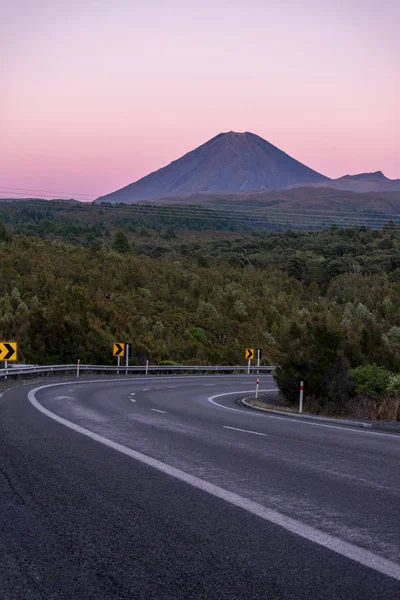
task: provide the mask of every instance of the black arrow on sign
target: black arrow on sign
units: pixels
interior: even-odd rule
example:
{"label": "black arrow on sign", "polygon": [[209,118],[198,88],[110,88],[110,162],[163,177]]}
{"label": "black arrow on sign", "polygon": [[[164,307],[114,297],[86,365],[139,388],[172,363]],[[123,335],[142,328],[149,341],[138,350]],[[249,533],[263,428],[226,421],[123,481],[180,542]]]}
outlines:
{"label": "black arrow on sign", "polygon": [[123,353],[124,349],[122,345],[118,343],[115,344],[115,345],[117,348],[116,354],[115,355],[117,356]]}
{"label": "black arrow on sign", "polygon": [[15,353],[15,349],[8,343],[4,343],[3,345],[8,351],[8,353],[4,356],[2,360],[6,361],[10,359]]}

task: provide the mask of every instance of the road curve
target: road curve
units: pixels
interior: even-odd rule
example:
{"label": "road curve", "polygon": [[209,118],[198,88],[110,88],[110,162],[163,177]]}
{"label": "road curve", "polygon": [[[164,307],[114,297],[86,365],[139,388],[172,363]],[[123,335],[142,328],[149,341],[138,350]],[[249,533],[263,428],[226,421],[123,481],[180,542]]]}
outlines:
{"label": "road curve", "polygon": [[[174,599],[178,598],[259,599],[400,599],[400,436],[276,417],[241,407],[236,401],[254,387],[254,376],[200,376],[105,379],[13,388],[0,401],[0,488],[1,522],[0,598],[5,599]],[[274,387],[270,376],[261,376],[261,389]]]}

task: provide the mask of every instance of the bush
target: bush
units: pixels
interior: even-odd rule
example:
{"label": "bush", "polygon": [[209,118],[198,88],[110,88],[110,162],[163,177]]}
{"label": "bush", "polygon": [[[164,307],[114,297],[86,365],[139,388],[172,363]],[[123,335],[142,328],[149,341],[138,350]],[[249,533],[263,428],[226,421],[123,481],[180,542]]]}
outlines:
{"label": "bush", "polygon": [[388,392],[389,385],[394,375],[388,370],[375,364],[370,364],[368,365],[363,365],[351,370],[350,374],[355,384],[355,392],[358,394],[373,398],[386,395]]}
{"label": "bush", "polygon": [[391,377],[389,383],[387,387],[387,394],[390,396],[400,396],[400,375],[396,375]]}

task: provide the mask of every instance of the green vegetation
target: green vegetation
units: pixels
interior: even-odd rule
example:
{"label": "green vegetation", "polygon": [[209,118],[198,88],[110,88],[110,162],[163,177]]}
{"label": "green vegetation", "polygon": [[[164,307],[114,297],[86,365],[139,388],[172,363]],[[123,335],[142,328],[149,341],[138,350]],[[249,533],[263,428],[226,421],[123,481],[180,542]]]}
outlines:
{"label": "green vegetation", "polygon": [[355,413],[368,403],[368,415],[397,415],[393,407],[400,390],[400,320],[400,228],[392,223],[380,230],[358,227],[346,229],[335,227],[321,231],[252,232],[213,228],[211,220],[204,229],[180,228],[178,220],[162,218],[157,222],[138,218],[131,207],[78,207],[82,217],[73,222],[67,217],[76,209],[74,203],[27,202],[0,203],[6,227],[0,222],[0,340],[18,340],[21,360],[37,363],[80,361],[90,363],[113,363],[110,346],[114,340],[124,340],[133,346],[132,363],[195,364],[244,364],[244,347],[263,347],[263,364],[280,364],[276,376],[279,387],[291,405],[297,404],[299,380],[305,380],[305,409],[334,414]]}

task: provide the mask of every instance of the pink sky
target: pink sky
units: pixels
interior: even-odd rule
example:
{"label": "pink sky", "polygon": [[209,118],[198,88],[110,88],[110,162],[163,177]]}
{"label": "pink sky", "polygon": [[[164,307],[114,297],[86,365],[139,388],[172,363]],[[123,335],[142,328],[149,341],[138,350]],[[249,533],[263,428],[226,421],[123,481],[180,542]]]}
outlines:
{"label": "pink sky", "polygon": [[253,131],[314,169],[334,178],[349,173],[381,170],[390,178],[400,178],[400,4],[395,0],[190,0],[14,0],[0,11],[0,196],[10,196],[7,190],[45,190],[48,196],[70,195],[87,200],[115,190],[168,163],[222,131]]}

